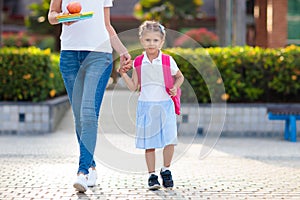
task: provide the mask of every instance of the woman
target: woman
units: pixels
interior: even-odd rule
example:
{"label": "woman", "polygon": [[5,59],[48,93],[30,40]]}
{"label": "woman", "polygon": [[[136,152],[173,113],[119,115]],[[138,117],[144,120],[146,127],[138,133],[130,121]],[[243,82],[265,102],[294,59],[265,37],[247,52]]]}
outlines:
{"label": "woman", "polygon": [[[93,11],[94,13],[92,18],[79,21],[65,22],[62,24],[60,62],[60,69],[73,111],[75,121],[76,133],[80,148],[79,167],[77,173],[77,177],[73,185],[78,192],[85,192],[89,186],[93,186],[96,184],[97,174],[95,168],[94,153],[96,142],[98,126],[98,119],[100,107],[105,89],[112,70],[112,48],[121,55],[121,63],[126,72],[126,64],[130,67],[129,63],[131,58],[126,49],[119,39],[115,31],[110,22],[110,8],[113,0],[78,0],[82,8],[81,12],[86,12]],[[48,18],[51,25],[58,24],[57,16],[68,13],[67,6],[70,0],[51,0]]]}

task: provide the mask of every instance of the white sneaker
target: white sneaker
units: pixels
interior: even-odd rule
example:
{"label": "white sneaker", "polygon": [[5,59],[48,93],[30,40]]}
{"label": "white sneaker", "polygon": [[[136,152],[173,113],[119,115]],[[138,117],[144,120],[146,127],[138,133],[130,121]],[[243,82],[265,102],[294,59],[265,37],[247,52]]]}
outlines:
{"label": "white sneaker", "polygon": [[97,171],[91,168],[90,167],[89,171],[87,183],[87,186],[92,187],[96,185],[97,175]]}
{"label": "white sneaker", "polygon": [[76,179],[73,185],[74,188],[79,192],[86,192],[88,188],[87,183],[87,176],[82,174],[79,174]]}

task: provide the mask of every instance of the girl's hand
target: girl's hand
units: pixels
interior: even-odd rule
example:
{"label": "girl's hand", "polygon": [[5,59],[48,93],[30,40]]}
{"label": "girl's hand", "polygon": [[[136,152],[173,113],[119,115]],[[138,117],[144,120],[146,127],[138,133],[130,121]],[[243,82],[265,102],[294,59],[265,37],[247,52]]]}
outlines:
{"label": "girl's hand", "polygon": [[176,96],[177,92],[177,88],[174,86],[174,87],[170,89],[170,95],[172,96]]}
{"label": "girl's hand", "polygon": [[124,71],[120,66],[117,70],[118,73],[122,76],[124,73]]}

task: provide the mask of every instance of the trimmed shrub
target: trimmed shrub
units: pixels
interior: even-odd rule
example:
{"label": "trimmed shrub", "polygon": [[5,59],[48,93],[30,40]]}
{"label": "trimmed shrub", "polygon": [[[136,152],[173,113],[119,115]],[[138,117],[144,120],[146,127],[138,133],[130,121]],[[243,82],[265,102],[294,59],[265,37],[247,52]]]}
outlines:
{"label": "trimmed shrub", "polygon": [[[174,48],[163,50],[167,53],[173,56],[184,75],[187,83],[183,85],[183,102],[195,102],[195,93],[199,103],[206,103],[211,102],[211,99],[218,100],[225,100],[229,102],[260,102],[264,103],[269,102],[300,102],[300,84],[299,80],[300,72],[300,47],[291,45],[285,48],[271,49],[265,49],[257,47],[238,47],[185,49],[179,48]],[[0,49],[0,79],[1,83],[0,92],[0,101],[30,101],[37,102],[52,98],[66,93],[59,69],[59,55],[50,53],[50,50],[44,50],[34,47],[25,48],[5,47]],[[224,84],[225,89],[225,93],[220,93],[221,90],[215,89]],[[131,53],[133,58],[142,52],[139,50]],[[192,87],[193,93],[189,92]]]}
{"label": "trimmed shrub", "polygon": [[58,55],[51,54],[49,49],[45,51],[35,47],[24,48],[8,47],[0,48],[0,79],[1,83],[0,92],[0,101],[30,101],[37,102],[46,100],[65,93],[63,82],[60,73],[58,63],[59,65],[59,59]]}
{"label": "trimmed shrub", "polygon": [[[218,47],[205,49],[201,48],[197,49],[189,49],[173,48],[164,50],[168,53],[173,56],[188,82],[192,87],[200,104],[210,102],[211,98],[233,102],[300,102],[300,83],[299,79],[300,73],[300,47],[292,45],[285,48],[271,49],[265,49],[257,47],[228,47],[222,48]],[[223,83],[226,91],[226,94],[218,94],[215,89],[217,85]],[[192,98],[192,94],[183,94],[183,102],[189,102],[189,98]],[[219,70],[222,79],[218,79],[215,75]],[[183,89],[183,93],[188,90]]]}
{"label": "trimmed shrub", "polygon": [[55,48],[55,39],[53,36],[47,35],[28,34],[27,32],[20,32],[16,33],[10,32],[6,32],[2,34],[2,46],[7,47],[25,47],[36,46],[40,48],[41,49],[46,49],[50,48],[52,52]]}
{"label": "trimmed shrub", "polygon": [[36,38],[32,36],[30,36],[26,33],[25,32],[13,33],[7,32],[9,33],[3,33],[2,36],[3,37],[2,46],[11,47],[27,47],[32,46],[36,44]]}

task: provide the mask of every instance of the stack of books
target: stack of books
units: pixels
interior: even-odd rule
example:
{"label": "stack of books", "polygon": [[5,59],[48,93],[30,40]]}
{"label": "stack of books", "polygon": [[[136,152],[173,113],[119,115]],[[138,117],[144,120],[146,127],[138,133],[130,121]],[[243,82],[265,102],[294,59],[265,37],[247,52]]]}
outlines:
{"label": "stack of books", "polygon": [[88,12],[72,14],[66,14],[57,16],[57,19],[59,23],[68,22],[83,20],[88,19],[93,17],[94,12],[92,11]]}

